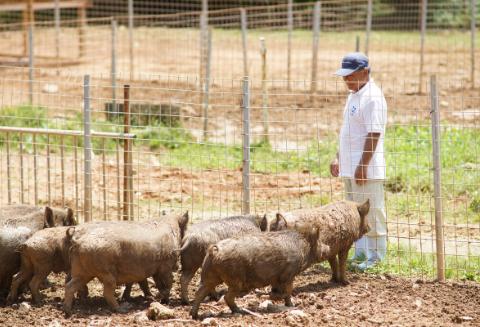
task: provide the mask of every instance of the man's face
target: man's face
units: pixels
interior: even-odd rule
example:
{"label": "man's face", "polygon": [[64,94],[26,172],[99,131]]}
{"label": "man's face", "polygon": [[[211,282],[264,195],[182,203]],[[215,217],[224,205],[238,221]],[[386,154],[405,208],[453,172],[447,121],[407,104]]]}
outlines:
{"label": "man's face", "polygon": [[353,92],[356,92],[367,83],[369,78],[369,74],[368,69],[361,69],[347,76],[344,76],[343,79],[346,84],[348,89]]}

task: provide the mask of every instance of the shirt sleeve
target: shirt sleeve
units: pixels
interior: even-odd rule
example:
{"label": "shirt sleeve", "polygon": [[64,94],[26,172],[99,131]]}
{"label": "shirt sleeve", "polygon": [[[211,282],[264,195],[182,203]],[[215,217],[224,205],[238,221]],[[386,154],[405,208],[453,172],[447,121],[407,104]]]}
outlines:
{"label": "shirt sleeve", "polygon": [[362,111],[363,119],[367,133],[385,133],[385,128],[387,115],[387,110],[385,101],[381,98],[372,98],[367,101]]}

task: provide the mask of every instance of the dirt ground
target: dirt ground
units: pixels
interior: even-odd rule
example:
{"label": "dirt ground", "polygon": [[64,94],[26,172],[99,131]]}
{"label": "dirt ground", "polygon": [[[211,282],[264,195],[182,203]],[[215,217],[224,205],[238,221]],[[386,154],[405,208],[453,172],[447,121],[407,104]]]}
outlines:
{"label": "dirt ground", "polygon": [[[237,300],[238,305],[253,312],[247,315],[231,314],[223,299],[217,302],[204,302],[200,307],[200,319],[211,317],[221,326],[370,326],[452,326],[456,325],[473,326],[480,326],[480,285],[468,282],[442,284],[434,282],[402,278],[385,275],[348,274],[350,285],[342,286],[329,283],[329,270],[318,265],[306,271],[296,278],[293,300],[296,309],[301,310],[305,313],[305,317],[295,317],[280,303],[274,303],[272,310],[261,309],[260,304],[269,299],[268,289],[258,289]],[[130,326],[134,325],[149,326],[187,326],[200,325],[200,322],[191,320],[188,314],[190,307],[180,305],[178,275],[176,276],[169,307],[174,310],[175,318],[164,321],[148,321],[137,324],[133,316],[148,308],[150,302],[144,299],[138,288],[134,287],[133,300],[128,304],[121,305],[129,309],[127,313],[111,313],[101,295],[102,288],[100,283],[95,280],[89,284],[90,296],[84,303],[75,302],[73,315],[67,319],[62,312],[63,291],[63,275],[50,275],[53,287],[43,290],[45,304],[23,311],[16,306],[12,307],[0,307],[0,326]],[[190,288],[190,298],[193,298],[198,280],[198,274]],[[30,302],[30,295],[26,293],[24,301]],[[152,286],[152,292],[156,295],[156,289]],[[121,294],[120,287],[117,294]]]}

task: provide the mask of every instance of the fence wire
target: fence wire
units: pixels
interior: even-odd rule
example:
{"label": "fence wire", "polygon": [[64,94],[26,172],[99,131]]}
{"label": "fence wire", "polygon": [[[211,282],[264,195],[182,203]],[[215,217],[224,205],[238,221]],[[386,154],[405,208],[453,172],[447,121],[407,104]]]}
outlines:
{"label": "fence wire", "polygon": [[[91,75],[90,100],[93,133],[111,133],[118,137],[100,137],[93,135],[92,184],[92,211],[94,220],[124,219],[125,204],[131,205],[131,218],[137,220],[156,216],[164,212],[189,209],[194,220],[219,217],[242,212],[244,185],[242,177],[243,145],[243,97],[242,80],[211,78],[208,106],[205,106],[205,95],[197,86],[206,82],[180,75],[149,75],[134,83],[127,78],[118,80],[114,99],[109,75]],[[318,93],[311,94],[309,81],[293,80],[291,92],[284,88],[287,81],[249,80],[250,142],[249,207],[251,212],[268,214],[318,206],[344,197],[342,180],[330,176],[329,165],[338,148],[338,134],[347,93],[343,81],[332,78],[318,81]],[[1,178],[8,183],[0,193],[1,203],[27,203],[69,205],[81,216],[84,209],[83,94],[82,79],[73,74],[69,78],[46,75],[46,80],[37,79],[32,104],[28,103],[28,77],[20,67],[14,78],[2,76],[1,126],[37,128],[45,132],[32,133],[28,130],[0,130]],[[410,94],[407,83],[398,83],[396,79],[378,80],[374,73],[373,77],[384,91],[388,105],[388,121],[385,142],[387,177],[385,184],[389,247],[389,255],[382,269],[412,276],[433,277],[435,270],[435,218],[430,94]],[[478,122],[480,99],[475,91],[455,82],[440,79],[439,98],[441,121],[442,205],[447,278],[478,279],[480,257],[479,136]],[[125,161],[125,143],[121,136],[125,129],[124,84],[129,84],[130,133],[134,134],[130,161]],[[49,134],[49,130],[80,131],[77,136]],[[124,198],[126,177],[131,178],[132,196]],[[57,92],[47,91],[44,85],[58,85]],[[125,165],[130,165],[132,174],[125,176]],[[36,76],[44,76],[43,70],[37,69]]]}
{"label": "fence wire", "polygon": [[[479,135],[480,98],[478,94],[478,34],[472,33],[470,3],[459,6],[428,2],[423,53],[421,43],[421,3],[396,5],[404,15],[393,15],[393,8],[374,2],[371,31],[367,31],[368,1],[345,1],[322,1],[316,16],[314,3],[293,4],[290,17],[287,1],[244,2],[247,29],[242,32],[241,11],[228,1],[210,2],[206,24],[201,25],[201,1],[184,2],[185,9],[167,1],[146,12],[135,7],[134,15],[128,17],[127,0],[103,11],[99,1],[82,13],[73,8],[62,9],[59,23],[54,22],[53,8],[35,12],[35,24],[31,27],[20,20],[0,26],[1,107],[0,112],[0,177],[7,184],[0,192],[0,203],[32,203],[71,206],[83,220],[85,208],[84,108],[83,74],[91,74],[90,97],[92,140],[92,216],[94,220],[145,219],[169,211],[189,210],[194,220],[219,217],[242,212],[246,199],[251,212],[268,214],[322,205],[344,197],[342,181],[330,176],[329,165],[338,148],[338,135],[347,93],[343,81],[332,76],[344,54],[356,49],[369,52],[373,78],[382,89],[388,104],[388,121],[384,144],[388,175],[385,183],[389,246],[388,260],[377,269],[429,278],[436,274],[435,209],[432,150],[430,74],[438,75],[441,145],[442,208],[447,278],[480,280],[480,185]],[[242,84],[246,70],[249,77],[249,147],[244,149],[245,96]],[[244,152],[249,153],[249,188],[245,188]],[[318,17],[319,35],[314,35],[314,17]],[[124,94],[127,83],[130,87],[128,105]],[[127,129],[136,138],[125,137]],[[125,120],[125,108],[129,109],[129,119]]]}

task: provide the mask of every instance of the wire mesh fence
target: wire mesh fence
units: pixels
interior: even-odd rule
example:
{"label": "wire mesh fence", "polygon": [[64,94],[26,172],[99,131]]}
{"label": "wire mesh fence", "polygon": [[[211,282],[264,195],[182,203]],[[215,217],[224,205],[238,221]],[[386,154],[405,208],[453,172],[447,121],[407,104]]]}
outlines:
{"label": "wire mesh fence", "polygon": [[[257,79],[261,77],[261,58],[259,38],[264,37],[269,80],[288,80],[287,87],[294,80],[309,80],[312,70],[316,71],[318,80],[331,77],[331,68],[344,53],[358,49],[368,53],[374,63],[372,67],[379,76],[407,80],[412,92],[425,92],[426,78],[433,73],[473,85],[478,76],[475,66],[478,56],[475,45],[479,42],[475,24],[479,9],[466,2],[461,6],[430,2],[422,12],[422,2],[394,7],[375,4],[369,7],[369,1],[352,0],[344,2],[324,1],[318,3],[318,13],[315,17],[315,3],[280,4],[244,7],[246,22],[243,35],[240,8],[214,9],[166,14],[142,15],[135,13],[99,18],[86,16],[81,19],[51,19],[37,21],[33,29],[32,54],[35,67],[51,67],[53,73],[77,71],[80,76],[86,71],[98,74],[105,74],[115,69],[117,73],[129,74],[133,80],[148,74],[182,74],[204,78],[208,42],[205,32],[206,27],[211,27],[211,77],[240,79],[247,70],[249,76]],[[6,40],[1,54],[3,58],[2,66],[29,66],[28,23],[4,24],[0,28],[0,36]],[[206,19],[206,24],[201,25],[202,14]],[[391,16],[399,11],[406,15]],[[313,31],[317,23],[318,33]]]}
{"label": "wire mesh fence", "polygon": [[[202,16],[201,2],[191,2],[175,14],[137,11],[129,17],[123,1],[116,13],[90,15],[98,2],[81,14],[75,9],[63,9],[56,23],[52,9],[32,26],[24,23],[0,24],[1,51],[0,176],[7,184],[0,192],[0,202],[69,205],[84,220],[91,213],[93,220],[142,219],[155,216],[164,211],[189,209],[194,219],[213,218],[246,211],[268,214],[322,205],[345,197],[342,180],[330,176],[329,165],[338,148],[338,134],[347,92],[342,81],[331,76],[345,53],[358,49],[369,53],[373,77],[385,94],[388,106],[388,123],[385,138],[387,177],[385,183],[389,246],[387,260],[376,269],[430,278],[434,276],[437,262],[436,199],[432,153],[432,102],[429,75],[437,74],[440,119],[441,196],[446,277],[460,279],[480,279],[479,115],[480,101],[474,81],[478,79],[478,35],[469,2],[461,6],[427,3],[422,47],[422,3],[396,5],[405,15],[394,16],[392,7],[374,3],[369,30],[369,1],[351,1],[292,4],[267,2],[259,6],[245,4],[243,30],[241,9],[209,5],[208,17]],[[85,152],[85,117],[84,74],[91,74],[89,104],[91,111],[91,152]],[[243,88],[245,71],[249,75],[248,95]],[[129,84],[128,102],[124,89]]]}
{"label": "wire mesh fence", "polygon": [[[309,81],[292,81],[292,91],[276,86],[287,81],[249,80],[247,107],[242,79],[211,79],[207,107],[197,78],[175,75],[149,75],[130,85],[129,101],[125,104],[124,85],[130,82],[128,78],[118,80],[116,98],[112,98],[111,77],[107,75],[91,75],[90,96],[92,143],[91,175],[92,179],[92,216],[93,220],[142,219],[155,216],[164,211],[190,210],[194,220],[218,217],[238,213],[248,207],[251,212],[268,214],[318,206],[345,197],[342,179],[330,177],[329,165],[338,148],[338,136],[347,91],[340,79],[318,80],[318,93],[311,94]],[[27,203],[69,205],[83,218],[85,208],[85,195],[84,108],[83,79],[73,74],[68,80],[63,76],[37,79],[32,104],[28,96],[28,76],[19,67],[16,79],[2,76],[2,120],[1,137],[1,178],[7,182],[0,195],[2,203]],[[435,196],[432,153],[431,94],[409,94],[407,85],[394,79],[378,80],[385,94],[388,105],[388,123],[385,138],[385,153],[387,164],[387,178],[385,182],[389,248],[387,260],[378,268],[412,276],[433,277],[436,268]],[[478,279],[480,253],[478,120],[480,99],[473,90],[451,81],[439,79],[438,103],[440,107],[442,202],[444,245],[447,278]],[[134,136],[130,149],[125,147],[126,125]],[[58,84],[58,91],[54,94],[43,91],[46,84]],[[245,109],[249,110],[248,129],[245,128]],[[247,149],[249,174],[244,174]],[[128,107],[130,123],[125,119],[124,110]],[[249,135],[249,145],[245,146],[245,134]],[[43,76],[43,71],[37,68],[36,75]]]}

